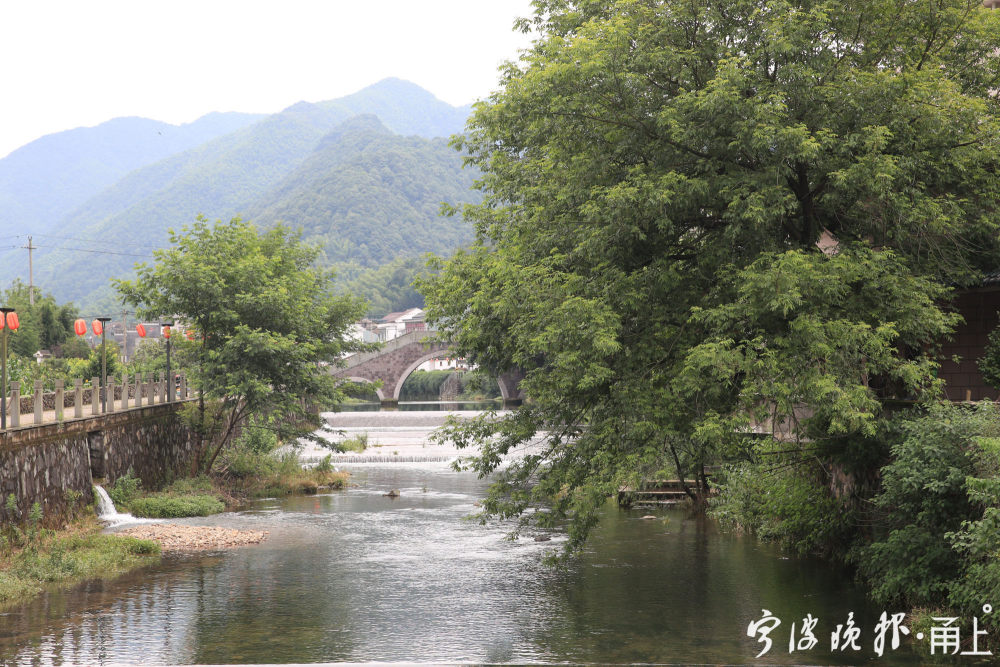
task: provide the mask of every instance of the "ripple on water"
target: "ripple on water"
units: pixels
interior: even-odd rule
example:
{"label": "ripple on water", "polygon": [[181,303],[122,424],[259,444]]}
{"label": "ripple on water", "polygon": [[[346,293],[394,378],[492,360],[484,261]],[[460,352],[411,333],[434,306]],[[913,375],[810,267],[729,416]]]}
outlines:
{"label": "ripple on water", "polygon": [[[756,647],[744,639],[747,624],[765,607],[790,620],[810,612],[825,619],[871,612],[846,575],[805,561],[779,561],[771,548],[710,530],[675,513],[669,523],[637,521],[611,507],[584,555],[560,570],[542,565],[540,555],[560,548],[567,538],[557,534],[549,542],[506,541],[507,526],[465,520],[487,488],[474,474],[394,465],[355,471],[355,487],[333,493],[263,501],[249,511],[197,520],[205,524],[271,531],[262,545],[220,553],[166,559],[159,565],[110,583],[90,582],[73,592],[53,594],[26,607],[0,631],[0,663],[21,664],[189,664],[399,661],[450,662],[752,662]],[[697,600],[698,613],[677,613],[677,607]],[[400,499],[380,496],[391,488],[402,489]],[[809,662],[836,662],[818,653]]]}

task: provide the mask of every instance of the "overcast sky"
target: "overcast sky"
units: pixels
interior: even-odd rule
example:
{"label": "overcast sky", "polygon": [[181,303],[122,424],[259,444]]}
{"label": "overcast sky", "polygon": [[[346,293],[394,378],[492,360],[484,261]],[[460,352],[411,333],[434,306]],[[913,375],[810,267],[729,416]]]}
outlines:
{"label": "overcast sky", "polygon": [[450,104],[461,105],[483,97],[496,87],[498,65],[528,44],[530,38],[512,30],[514,18],[531,14],[530,0],[144,0],[5,0],[0,7],[0,157],[45,134],[83,126],[92,126],[115,117],[140,116],[177,124],[187,122],[212,111],[276,112],[301,100],[314,102],[343,96],[392,75],[414,82]]}

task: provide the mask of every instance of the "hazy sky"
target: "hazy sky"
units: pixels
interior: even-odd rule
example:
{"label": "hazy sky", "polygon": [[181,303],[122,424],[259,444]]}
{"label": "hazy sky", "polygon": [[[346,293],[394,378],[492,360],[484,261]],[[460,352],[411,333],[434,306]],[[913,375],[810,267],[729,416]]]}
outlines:
{"label": "hazy sky", "polygon": [[313,102],[341,97],[391,75],[409,80],[456,106],[487,95],[495,87],[497,66],[530,42],[528,37],[511,30],[515,17],[531,15],[530,0],[89,0],[10,0],[0,5],[0,157],[43,135],[80,126],[91,126],[119,116],[140,116],[173,123],[188,122],[210,111],[276,112],[301,100]]}

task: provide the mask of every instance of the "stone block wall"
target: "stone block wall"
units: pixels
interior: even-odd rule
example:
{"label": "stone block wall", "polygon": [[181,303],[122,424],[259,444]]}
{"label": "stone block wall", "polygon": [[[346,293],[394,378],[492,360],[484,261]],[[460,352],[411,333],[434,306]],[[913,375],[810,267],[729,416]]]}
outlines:
{"label": "stone block wall", "polygon": [[107,426],[103,429],[104,471],[108,483],[112,483],[132,469],[135,475],[141,478],[144,489],[158,489],[175,477],[187,474],[195,453],[195,440],[192,432],[177,416],[175,409],[165,405],[157,405],[110,415],[106,418]]}
{"label": "stone block wall", "polygon": [[[0,521],[9,522],[19,518],[6,510],[7,495],[15,494],[20,517],[26,517],[31,505],[37,501],[42,506],[46,525],[57,526],[64,522],[69,510],[65,492],[71,489],[82,493],[84,503],[92,502],[92,468],[96,468],[109,484],[132,468],[148,490],[158,488],[170,477],[183,475],[189,469],[194,452],[194,436],[176,415],[183,402],[134,409],[124,412],[9,430],[0,434]],[[97,458],[92,460],[92,450]]]}
{"label": "stone block wall", "polygon": [[[84,505],[93,501],[91,482],[87,431],[68,432],[54,427],[42,427],[29,436],[11,433],[0,441],[0,489],[3,501],[0,505],[0,522],[7,523],[26,518],[33,503],[39,501],[43,510],[46,525],[54,527],[60,523],[70,510],[65,492],[70,488],[83,494],[80,500]],[[18,512],[12,513],[7,510],[6,501],[12,493],[17,499]]]}

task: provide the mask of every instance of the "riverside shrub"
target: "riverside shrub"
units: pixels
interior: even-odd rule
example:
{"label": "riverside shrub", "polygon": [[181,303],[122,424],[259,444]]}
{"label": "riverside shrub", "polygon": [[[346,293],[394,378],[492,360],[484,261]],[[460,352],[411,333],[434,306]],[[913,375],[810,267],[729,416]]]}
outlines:
{"label": "riverside shrub", "polygon": [[931,407],[927,414],[902,421],[903,438],[891,448],[892,461],[882,468],[882,488],[873,500],[874,514],[869,520],[874,532],[869,544],[856,548],[851,556],[862,577],[869,581],[873,597],[882,603],[899,602],[912,606],[942,607],[950,604],[970,612],[993,598],[980,596],[1000,590],[1000,571],[992,562],[1000,546],[996,528],[1000,496],[996,437],[1000,437],[1000,415],[994,403],[985,402],[973,407],[944,404]]}
{"label": "riverside shrub", "polygon": [[133,471],[130,467],[125,476],[117,479],[107,492],[116,507],[121,508],[127,506],[139,495],[141,484],[141,479],[134,475]]}
{"label": "riverside shrub", "polygon": [[136,516],[150,518],[174,518],[200,516],[206,516],[224,511],[225,506],[219,499],[212,495],[199,495],[177,496],[156,495],[134,500],[129,506],[130,511]]}

